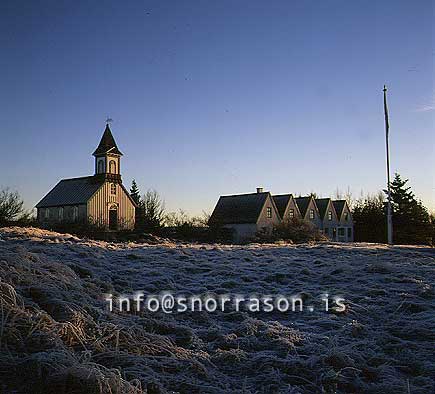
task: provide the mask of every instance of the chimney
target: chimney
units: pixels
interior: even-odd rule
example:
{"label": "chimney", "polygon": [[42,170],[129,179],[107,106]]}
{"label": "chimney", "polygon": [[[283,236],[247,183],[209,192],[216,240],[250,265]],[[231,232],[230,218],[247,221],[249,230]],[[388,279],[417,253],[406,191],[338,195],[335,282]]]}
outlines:
{"label": "chimney", "polygon": [[257,192],[258,193],[263,193],[263,188],[262,187],[258,187],[256,188]]}

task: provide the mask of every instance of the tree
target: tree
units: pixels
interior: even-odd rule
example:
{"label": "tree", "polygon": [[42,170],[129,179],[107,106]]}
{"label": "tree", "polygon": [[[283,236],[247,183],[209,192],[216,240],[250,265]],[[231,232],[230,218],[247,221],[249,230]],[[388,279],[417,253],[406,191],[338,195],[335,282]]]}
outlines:
{"label": "tree", "polygon": [[133,179],[132,184],[130,191],[130,195],[135,202],[139,207],[141,199],[140,196],[140,192],[136,182],[135,179]]}
{"label": "tree", "polygon": [[201,215],[197,216],[190,216],[184,211],[181,209],[177,212],[170,212],[165,215],[164,220],[165,226],[174,228],[183,226],[198,227],[208,227],[208,224],[211,214],[207,212],[203,211]]}
{"label": "tree", "polygon": [[431,244],[433,246],[435,246],[435,212],[433,212],[430,214],[431,232],[430,230]]}
{"label": "tree", "polygon": [[138,212],[137,228],[142,231],[152,232],[162,227],[165,215],[164,203],[158,193],[154,190],[151,189],[146,192],[141,200],[139,205]]}
{"label": "tree", "polygon": [[24,203],[21,198],[17,191],[13,192],[6,188],[0,189],[0,223],[5,224],[8,222],[13,221],[17,219],[24,214],[24,209],[23,207]]}
{"label": "tree", "polygon": [[361,198],[354,202],[354,205],[352,214],[354,222],[354,237],[355,241],[383,243],[387,242],[386,225],[385,201],[383,193],[381,191],[376,195],[368,195],[364,198]]}
{"label": "tree", "polygon": [[[393,241],[397,244],[426,244],[431,243],[431,234],[432,228],[429,214],[427,210],[420,201],[416,199],[414,194],[411,190],[411,187],[407,186],[409,179],[402,179],[400,175],[396,173],[394,178],[390,185],[391,193],[393,217]],[[387,194],[386,190],[383,191]]]}
{"label": "tree", "polygon": [[346,192],[343,193],[337,186],[337,188],[334,194],[333,199],[339,199],[337,200],[345,199],[350,209],[352,210],[356,202],[351,191],[349,186],[348,185]]}

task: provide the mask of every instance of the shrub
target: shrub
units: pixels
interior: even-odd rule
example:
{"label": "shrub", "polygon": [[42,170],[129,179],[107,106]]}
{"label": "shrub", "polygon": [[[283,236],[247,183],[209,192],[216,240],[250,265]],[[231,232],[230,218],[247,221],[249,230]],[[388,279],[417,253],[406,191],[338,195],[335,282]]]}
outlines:
{"label": "shrub", "polygon": [[301,219],[297,218],[293,218],[284,221],[274,227],[272,234],[272,240],[280,240],[291,241],[295,243],[300,243],[305,242],[327,240],[327,238],[322,234],[318,228],[314,226],[311,222]]}

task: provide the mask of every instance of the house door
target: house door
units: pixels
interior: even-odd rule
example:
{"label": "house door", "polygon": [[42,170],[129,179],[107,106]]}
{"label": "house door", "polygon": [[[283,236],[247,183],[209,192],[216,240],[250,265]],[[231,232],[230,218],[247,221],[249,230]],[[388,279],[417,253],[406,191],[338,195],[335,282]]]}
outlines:
{"label": "house door", "polygon": [[333,234],[332,238],[335,242],[337,238],[337,228],[334,227],[333,230]]}
{"label": "house door", "polygon": [[109,229],[112,230],[117,230],[118,228],[118,219],[117,208],[115,207],[109,209]]}

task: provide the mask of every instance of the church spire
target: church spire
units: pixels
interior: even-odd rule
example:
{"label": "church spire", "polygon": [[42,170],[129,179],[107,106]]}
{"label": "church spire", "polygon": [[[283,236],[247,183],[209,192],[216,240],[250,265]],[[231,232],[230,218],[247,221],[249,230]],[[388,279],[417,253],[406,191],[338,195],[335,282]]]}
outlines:
{"label": "church spire", "polygon": [[115,140],[110,129],[109,122],[106,122],[106,126],[103,135],[99,144],[93,155],[95,158],[95,175],[109,180],[115,182],[121,182],[120,168],[120,164],[122,154],[117,147]]}
{"label": "church spire", "polygon": [[119,150],[117,146],[114,138],[110,129],[109,123],[106,123],[106,127],[100,142],[97,148],[92,155],[97,156],[104,155],[107,153],[109,153],[122,156],[122,154]]}

